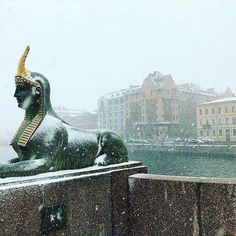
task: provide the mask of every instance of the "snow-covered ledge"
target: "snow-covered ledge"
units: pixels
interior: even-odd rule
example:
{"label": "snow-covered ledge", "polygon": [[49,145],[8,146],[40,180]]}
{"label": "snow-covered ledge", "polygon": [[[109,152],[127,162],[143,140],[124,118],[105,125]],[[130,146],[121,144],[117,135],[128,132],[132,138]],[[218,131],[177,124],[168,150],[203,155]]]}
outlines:
{"label": "snow-covered ledge", "polygon": [[65,180],[65,178],[70,178],[70,177],[74,178],[76,176],[86,175],[88,174],[105,172],[117,169],[123,169],[129,167],[131,167],[140,166],[140,162],[134,161],[128,161],[130,162],[125,162],[118,164],[111,165],[105,166],[93,166],[85,168],[68,170],[54,171],[46,173],[34,175],[32,176],[18,177],[0,178],[0,191],[6,184],[8,189],[11,185],[16,187],[20,183],[22,187],[22,184],[27,185],[27,183],[36,182],[37,180],[37,184],[41,184],[48,182],[53,182],[53,178],[54,179],[57,179],[55,181],[60,181],[60,179]]}
{"label": "snow-covered ledge", "polygon": [[71,170],[52,172],[45,174],[40,174],[34,176],[0,179],[0,235],[37,235],[50,232],[68,235],[118,235],[122,232],[128,232],[128,177],[133,174],[140,173],[146,173],[148,169],[139,162],[133,162],[124,163],[102,167],[92,167],[76,170]]}

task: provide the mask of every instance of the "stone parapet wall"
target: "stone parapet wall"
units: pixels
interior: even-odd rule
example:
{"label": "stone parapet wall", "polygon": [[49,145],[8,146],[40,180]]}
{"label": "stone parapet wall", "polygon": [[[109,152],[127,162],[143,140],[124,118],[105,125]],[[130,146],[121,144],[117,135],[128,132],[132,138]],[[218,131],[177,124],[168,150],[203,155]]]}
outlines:
{"label": "stone parapet wall", "polygon": [[129,228],[128,213],[128,197],[129,193],[128,188],[128,177],[133,174],[138,173],[146,173],[148,169],[137,162],[130,162],[111,166],[95,168],[93,167],[79,170],[61,171],[29,177],[9,178],[0,180],[0,236],[15,236],[54,235],[127,235]]}
{"label": "stone parapet wall", "polygon": [[187,236],[191,235],[196,236],[236,236],[236,179],[227,179],[186,177],[166,176],[143,174],[136,174],[129,177],[130,193],[129,197],[130,205],[130,224],[131,230],[130,235],[139,235],[182,236]]}
{"label": "stone parapet wall", "polygon": [[138,162],[130,162],[117,165],[96,168],[92,167],[79,170],[61,171],[27,177],[0,179],[0,236],[24,236],[49,235],[84,236],[88,235],[147,236],[151,235],[166,236],[236,236],[236,179],[230,179],[165,176],[145,174],[148,170]]}

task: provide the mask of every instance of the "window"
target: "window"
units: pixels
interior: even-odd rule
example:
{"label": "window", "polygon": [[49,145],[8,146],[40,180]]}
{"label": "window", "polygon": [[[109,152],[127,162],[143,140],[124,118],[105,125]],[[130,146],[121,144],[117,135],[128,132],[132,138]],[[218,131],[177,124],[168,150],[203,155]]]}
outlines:
{"label": "window", "polygon": [[225,124],[229,124],[229,118],[227,117],[225,117]]}
{"label": "window", "polygon": [[218,107],[218,112],[220,115],[221,111],[221,107]]}
{"label": "window", "polygon": [[220,117],[218,120],[218,124],[222,124],[222,121]]}
{"label": "window", "polygon": [[200,130],[200,136],[203,136],[203,130]]}
{"label": "window", "polygon": [[215,114],[215,108],[212,108],[212,114]]}
{"label": "window", "polygon": [[219,129],[219,136],[222,136],[223,134],[222,129]]}
{"label": "window", "polygon": [[214,118],[212,118],[212,125],[216,125],[216,119]]}
{"label": "window", "polygon": [[208,108],[206,108],[205,111],[205,115],[209,114],[208,113]]}
{"label": "window", "polygon": [[202,120],[200,118],[200,126],[202,126]]}
{"label": "window", "polygon": [[213,136],[216,136],[216,130],[212,130]]}
{"label": "window", "polygon": [[228,113],[228,107],[225,107],[225,113]]}
{"label": "window", "polygon": [[202,115],[202,109],[199,109],[199,114]]}
{"label": "window", "polygon": [[236,129],[233,129],[233,136],[236,136]]}
{"label": "window", "polygon": [[232,112],[235,112],[236,111],[235,106],[232,106]]}
{"label": "window", "polygon": [[236,124],[236,117],[232,117],[232,124]]}

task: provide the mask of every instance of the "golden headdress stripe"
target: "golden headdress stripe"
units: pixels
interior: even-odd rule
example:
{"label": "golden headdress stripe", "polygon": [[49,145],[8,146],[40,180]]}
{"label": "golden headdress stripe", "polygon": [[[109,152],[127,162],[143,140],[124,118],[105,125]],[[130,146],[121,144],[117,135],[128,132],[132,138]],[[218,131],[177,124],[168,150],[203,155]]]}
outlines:
{"label": "golden headdress stripe", "polygon": [[32,86],[37,86],[38,84],[38,82],[37,82],[33,79],[32,78],[28,73],[25,67],[25,62],[29,52],[30,48],[31,47],[27,46],[19,61],[17,69],[17,73],[15,77],[16,82],[21,83],[26,83],[31,85]]}
{"label": "golden headdress stripe", "polygon": [[40,103],[40,106],[39,110],[37,114],[32,121],[25,129],[23,133],[21,135],[19,139],[17,144],[22,147],[25,147],[32,136],[38,127],[43,118],[43,110],[44,100],[42,96]]}

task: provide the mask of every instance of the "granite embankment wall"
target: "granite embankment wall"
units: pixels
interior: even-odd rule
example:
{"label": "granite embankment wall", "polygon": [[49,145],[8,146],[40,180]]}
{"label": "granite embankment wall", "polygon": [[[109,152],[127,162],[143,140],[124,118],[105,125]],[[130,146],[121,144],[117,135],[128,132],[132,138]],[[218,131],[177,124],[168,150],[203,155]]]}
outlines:
{"label": "granite embankment wall", "polygon": [[149,151],[161,153],[178,154],[199,155],[203,155],[222,156],[227,156],[225,155],[232,156],[236,156],[236,145],[193,145],[187,144],[189,145],[179,144],[173,144],[153,145],[149,144],[143,145],[134,145],[131,144],[127,145],[128,149],[130,152],[135,151],[139,152],[140,151],[146,151],[151,152]]}
{"label": "granite embankment wall", "polygon": [[90,235],[121,235],[146,236],[150,235],[177,236],[211,236],[236,235],[236,179],[197,178],[189,177],[162,176],[145,174],[148,170],[138,162],[130,162],[112,166],[66,171],[62,171],[28,177],[1,179],[0,184],[0,235],[5,236],[22,235],[26,236],[43,235],[64,235],[68,236],[79,235],[83,236]]}
{"label": "granite embankment wall", "polygon": [[130,191],[129,198],[131,235],[186,236],[236,236],[236,179],[199,178],[190,177],[163,176],[146,174],[135,174],[129,178]]}

